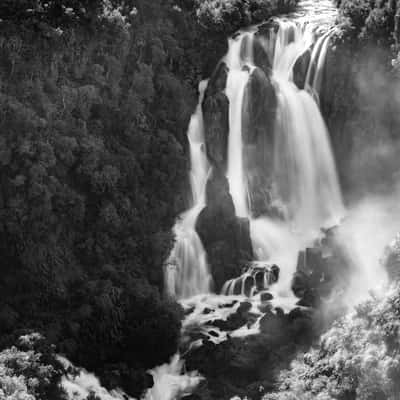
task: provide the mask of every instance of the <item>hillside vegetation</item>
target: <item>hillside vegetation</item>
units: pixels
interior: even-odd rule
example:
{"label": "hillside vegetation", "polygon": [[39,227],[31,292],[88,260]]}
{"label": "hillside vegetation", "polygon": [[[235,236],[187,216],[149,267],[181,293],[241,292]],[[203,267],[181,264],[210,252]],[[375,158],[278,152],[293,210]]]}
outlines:
{"label": "hillside vegetation", "polygon": [[197,83],[209,75],[226,49],[226,37],[241,26],[261,20],[294,6],[294,1],[254,1],[134,0],[125,1],[103,0],[5,0],[0,5],[0,285],[0,346],[9,346],[19,334],[32,330],[39,332],[76,363],[98,373],[108,387],[121,386],[136,397],[150,382],[144,371],[167,360],[176,351],[182,312],[177,305],[164,299],[162,266],[173,244],[171,229],[178,214],[186,207],[188,188],[186,127],[197,100]]}

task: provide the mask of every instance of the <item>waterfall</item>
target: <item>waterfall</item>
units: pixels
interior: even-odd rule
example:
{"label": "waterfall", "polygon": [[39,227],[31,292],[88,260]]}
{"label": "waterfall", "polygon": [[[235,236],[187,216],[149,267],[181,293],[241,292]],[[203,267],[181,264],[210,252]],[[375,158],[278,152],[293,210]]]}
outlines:
{"label": "waterfall", "polygon": [[[344,209],[328,132],[319,108],[318,98],[331,30],[327,29],[323,32],[318,32],[319,28],[307,23],[299,23],[284,19],[274,21],[278,26],[277,31],[272,28],[269,40],[275,41],[272,45],[264,40],[263,46],[265,50],[273,48],[272,70],[270,75],[277,98],[276,119],[274,129],[273,164],[273,180],[278,199],[285,207],[287,218],[283,221],[272,219],[267,215],[256,219],[252,218],[248,199],[252,197],[246,181],[247,172],[243,160],[245,150],[242,131],[244,107],[244,94],[252,72],[256,68],[253,49],[255,37],[254,32],[243,32],[229,41],[229,50],[224,60],[229,68],[226,90],[230,105],[229,110],[229,124],[227,177],[237,216],[250,218],[250,226],[253,248],[259,260],[275,262],[282,267],[282,278],[280,284],[283,293],[290,294],[290,281],[296,266],[297,254],[300,249],[307,245],[309,240],[317,235],[321,227],[336,223],[342,215]],[[296,61],[311,48],[311,55],[304,81],[304,90],[298,88],[293,80],[293,71]],[[223,289],[226,293],[233,292],[233,282]]]}
{"label": "waterfall", "polygon": [[[275,51],[274,67],[272,73],[278,96],[277,121],[275,131],[276,144],[274,152],[275,156],[274,165],[276,183],[280,196],[289,209],[289,213],[296,228],[303,230],[319,229],[322,225],[333,223],[343,212],[343,204],[328,132],[318,106],[313,97],[312,91],[318,92],[321,81],[321,75],[325,60],[329,36],[329,31],[321,36],[316,42],[307,73],[306,82],[306,90],[299,90],[292,79],[294,65],[298,57],[308,49],[313,36],[312,31],[308,25],[304,27],[292,22],[280,23],[276,45],[280,49]],[[287,34],[294,31],[294,35]]]}
{"label": "waterfall", "polygon": [[[253,249],[258,261],[278,264],[282,268],[278,285],[283,293],[290,294],[290,283],[296,264],[298,252],[319,234],[320,228],[337,222],[343,213],[344,209],[328,132],[319,108],[319,94],[328,47],[332,29],[316,15],[314,23],[298,17],[297,21],[282,18],[269,21],[269,33],[258,35],[258,27],[253,27],[229,38],[228,52],[222,60],[227,68],[225,94],[229,102],[229,132],[227,143],[226,175],[237,217],[248,218],[250,222],[250,233]],[[167,292],[179,299],[210,292],[211,276],[208,270],[206,253],[195,229],[197,217],[205,205],[205,187],[209,170],[209,162],[206,155],[202,110],[201,106],[207,82],[201,82],[199,104],[191,119],[188,131],[191,162],[190,178],[193,202],[192,207],[180,216],[174,228],[176,243],[166,264],[165,279]],[[251,80],[256,73],[270,85],[276,100],[270,125],[260,134],[273,136],[273,142],[263,139],[244,138],[243,122],[254,105],[252,101]],[[256,198],[254,190],[272,194],[264,202],[279,203],[284,208],[283,219],[273,217],[264,210],[255,217],[251,199]],[[294,82],[295,63],[309,55],[303,78],[303,90]],[[272,187],[258,187],[266,184],[267,179],[254,179],[253,173],[271,176]],[[258,151],[269,155],[269,164],[259,165]],[[260,61],[260,47],[268,59],[268,65]],[[233,281],[225,289],[226,293],[232,292],[234,286]],[[264,113],[272,113],[269,108]]]}
{"label": "waterfall", "polygon": [[207,85],[207,81],[202,81],[199,86],[199,101],[196,109],[190,121],[187,135],[190,149],[190,176],[192,207],[181,215],[175,225],[173,230],[175,237],[175,244],[166,263],[164,272],[166,292],[171,296],[179,299],[210,292],[212,280],[208,267],[206,253],[195,228],[197,217],[205,205],[205,187],[209,171],[209,165],[205,151],[203,114],[201,105]]}
{"label": "waterfall", "polygon": [[249,77],[250,67],[253,62],[253,42],[254,34],[246,32],[237,38],[231,38],[229,41],[229,49],[225,61],[229,70],[226,87],[226,94],[229,100],[230,105],[229,110],[229,122],[230,128],[228,142],[228,154],[227,177],[229,182],[230,190],[235,207],[236,215],[240,217],[247,217],[249,213],[247,203],[248,194],[243,165],[242,116],[243,105],[245,90]]}

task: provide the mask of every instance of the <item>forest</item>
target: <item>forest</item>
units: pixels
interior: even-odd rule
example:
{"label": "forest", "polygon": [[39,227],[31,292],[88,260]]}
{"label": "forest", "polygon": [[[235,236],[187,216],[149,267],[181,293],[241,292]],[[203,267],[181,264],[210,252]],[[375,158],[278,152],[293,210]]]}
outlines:
{"label": "forest", "polygon": [[[198,82],[209,78],[219,86],[214,70],[228,49],[228,38],[237,31],[297,10],[297,0],[1,0],[0,7],[0,400],[70,400],[59,384],[66,369],[58,354],[95,375],[107,390],[120,389],[133,398],[138,398],[154,384],[154,376],[147,371],[168,362],[182,347],[180,339],[188,309],[165,292],[164,265],[176,241],[173,228],[179,215],[190,207],[190,145],[186,132],[199,97]],[[396,400],[400,394],[399,339],[400,292],[398,287],[399,248],[387,248],[386,266],[393,286],[386,296],[373,296],[343,316],[341,303],[328,317],[319,306],[318,287],[304,304],[316,308],[316,315],[292,314],[283,321],[271,314],[272,328],[263,332],[247,353],[239,342],[194,351],[186,366],[206,376],[195,392],[185,396],[188,400],[228,400],[236,395],[254,400]],[[393,0],[335,0],[336,16],[319,102],[328,130],[346,205],[372,192],[381,195],[393,191],[399,179],[400,121],[400,5]],[[243,266],[240,252],[231,241],[206,242],[206,238],[243,227],[224,212],[209,210],[209,218],[218,218],[218,227],[205,226],[199,234],[206,248],[214,279],[220,286]],[[249,324],[251,312],[242,307],[226,324]],[[218,108],[221,96],[214,102],[213,86],[208,88],[212,113]],[[282,341],[272,340],[281,328],[288,331]],[[215,186],[225,184],[214,165]],[[223,189],[216,196],[216,204],[225,196]],[[93,393],[86,400],[103,400]]]}

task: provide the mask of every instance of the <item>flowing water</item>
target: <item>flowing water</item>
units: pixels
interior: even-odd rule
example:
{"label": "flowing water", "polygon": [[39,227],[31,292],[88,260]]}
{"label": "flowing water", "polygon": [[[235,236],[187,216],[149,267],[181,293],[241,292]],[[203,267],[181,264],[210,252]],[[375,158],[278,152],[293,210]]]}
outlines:
{"label": "flowing water", "polygon": [[243,66],[251,66],[253,61],[253,33],[244,33],[238,37],[229,39],[229,49],[224,61],[229,69],[226,87],[226,93],[229,100],[229,123],[230,129],[228,141],[228,157],[227,176],[237,216],[242,217],[249,217],[248,202],[248,194],[243,163],[242,126],[243,106],[245,90],[249,79],[249,70],[244,70]]}
{"label": "flowing water", "polygon": [[[257,334],[262,316],[263,293],[267,290],[272,294],[271,304],[289,311],[297,302],[289,287],[296,265],[298,252],[319,234],[320,228],[338,221],[344,210],[328,133],[319,109],[319,95],[329,41],[336,12],[330,2],[300,2],[299,10],[291,16],[275,19],[266,38],[257,35],[257,26],[246,30],[229,39],[229,51],[223,59],[228,69],[225,93],[229,101],[229,130],[226,174],[237,217],[248,218],[250,222],[250,234],[256,258],[242,275],[225,283],[221,295],[211,294],[211,277],[207,264],[207,256],[195,228],[196,219],[205,205],[205,189],[210,167],[205,150],[204,126],[201,106],[207,82],[200,85],[199,105],[191,119],[188,131],[191,162],[190,174],[193,203],[190,210],[181,215],[174,229],[176,241],[166,266],[165,281],[167,292],[178,299],[187,313],[182,326],[182,340],[188,350],[202,345],[204,339],[190,340],[190,331],[199,332],[217,345],[231,337],[240,337]],[[249,175],[246,169],[243,125],[244,111],[252,94],[246,94],[252,74],[261,67],[255,61],[254,45],[258,39],[271,63],[271,69],[265,72],[270,80],[277,99],[275,123],[269,129],[273,133],[272,170],[263,172],[272,176],[274,200],[285,209],[284,218],[278,218],[265,214],[254,218],[251,200],[255,196],[247,179]],[[148,392],[147,398],[157,400],[171,400],[180,397],[170,388],[175,387],[179,393],[188,393],[201,378],[197,373],[179,375],[184,365],[180,356],[175,356],[170,364],[154,369],[155,387]],[[212,321],[225,321],[238,310],[239,304],[245,297],[251,305],[251,312],[256,318],[253,323],[231,330],[219,330]],[[294,68],[297,60],[308,53],[309,59],[304,78],[304,89],[299,88],[294,81]]]}
{"label": "flowing water", "polygon": [[[297,12],[274,20],[267,37],[256,36],[258,27],[250,28],[229,39],[229,49],[222,61],[229,67],[225,91],[229,104],[229,130],[226,173],[235,210],[236,216],[249,219],[252,245],[257,259],[250,263],[243,274],[226,282],[222,289],[222,294],[212,294],[212,277],[207,264],[207,255],[200,238],[195,229],[198,216],[206,205],[205,190],[211,167],[207,159],[202,104],[208,82],[204,81],[199,84],[199,103],[191,119],[187,133],[190,152],[191,207],[178,218],[174,228],[175,244],[165,266],[165,286],[167,295],[176,298],[185,310],[181,341],[187,352],[202,345],[205,340],[217,344],[230,340],[260,333],[260,322],[267,302],[270,310],[280,309],[286,313],[295,306],[297,300],[291,293],[290,285],[299,252],[318,236],[320,228],[337,222],[343,214],[344,209],[328,132],[319,109],[319,94],[323,78],[324,67],[336,11],[329,0],[300,2]],[[251,200],[253,195],[246,168],[243,124],[248,98],[246,91],[253,73],[258,67],[254,52],[255,41],[259,41],[271,62],[268,74],[277,100],[275,122],[270,128],[274,135],[271,170],[262,172],[272,175],[274,200],[286,210],[280,218],[266,214],[255,217]],[[374,266],[380,253],[371,241],[378,224],[391,225],[392,214],[379,214],[376,210],[381,208],[370,204],[354,213],[353,223],[344,226],[342,237],[346,249],[351,253],[355,264],[368,267],[363,280],[366,287],[370,287],[383,272]],[[142,396],[143,400],[175,400],[189,395],[204,378],[198,373],[185,371],[184,354],[176,354],[169,363],[150,370],[155,385]],[[90,393],[102,400],[115,400],[130,399],[120,391],[108,392],[94,375],[75,367],[60,356],[60,362],[70,370],[61,380],[70,400],[84,400]],[[243,325],[221,329],[213,322],[226,322],[245,303],[254,320]],[[307,54],[309,58],[302,89],[294,82],[295,63]],[[388,235],[378,236],[380,248],[388,241]],[[375,218],[365,223],[365,214],[374,214]],[[390,207],[398,209],[397,202]]]}
{"label": "flowing water", "polygon": [[204,126],[201,104],[208,81],[202,81],[199,86],[199,104],[191,118],[187,134],[190,148],[190,161],[191,165],[190,176],[192,207],[180,216],[173,230],[175,235],[175,244],[165,267],[165,286],[168,294],[178,299],[186,298],[211,291],[212,279],[208,269],[206,253],[195,228],[197,217],[205,205],[205,187],[209,171],[209,164],[205,153]]}

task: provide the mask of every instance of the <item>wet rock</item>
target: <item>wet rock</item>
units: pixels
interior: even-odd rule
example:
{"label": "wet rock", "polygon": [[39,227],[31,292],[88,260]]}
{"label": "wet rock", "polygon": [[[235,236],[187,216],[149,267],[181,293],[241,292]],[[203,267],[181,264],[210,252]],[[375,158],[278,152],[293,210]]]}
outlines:
{"label": "wet rock", "polygon": [[269,334],[273,340],[279,341],[284,335],[287,328],[287,324],[284,315],[277,314],[271,313],[267,313],[261,318],[260,323],[260,328],[261,332],[265,334]]}
{"label": "wet rock", "polygon": [[272,282],[277,282],[279,279],[280,272],[280,268],[276,265],[272,265],[270,269],[272,276]]}
{"label": "wet rock", "polygon": [[263,214],[269,214],[269,209],[271,205],[270,187],[272,182],[273,161],[274,131],[277,103],[277,99],[274,87],[270,78],[259,68],[255,68],[252,72],[245,90],[243,110],[243,126],[242,130],[243,142],[243,158],[247,181],[251,202],[250,206],[252,213],[256,216]]}
{"label": "wet rock", "polygon": [[252,306],[250,302],[242,302],[239,307],[237,311],[240,314],[246,313],[250,310]]}
{"label": "wet rock", "polygon": [[251,276],[246,276],[248,277],[244,278],[244,295],[248,297],[250,297],[252,290],[252,289],[254,286],[254,278]]}
{"label": "wet rock", "polygon": [[227,81],[228,69],[225,63],[221,62],[215,71],[210,80],[207,87],[202,105],[204,121],[206,149],[207,155],[210,161],[221,170],[225,170],[227,159],[227,148],[229,132],[229,100],[225,93],[226,81]]}
{"label": "wet rock", "polygon": [[311,318],[311,314],[307,310],[297,307],[290,311],[288,315],[288,319],[289,321],[293,321],[299,318]]}
{"label": "wet rock", "polygon": [[220,305],[219,304],[218,308],[231,308],[236,304],[238,303],[238,300],[234,300],[231,302],[226,304]]}
{"label": "wet rock", "polygon": [[271,303],[267,302],[267,303],[262,304],[258,306],[258,310],[262,313],[268,313],[272,312],[272,308]]}
{"label": "wet rock", "polygon": [[292,292],[300,299],[297,305],[316,308],[320,306],[322,298],[330,296],[336,288],[343,289],[348,285],[348,276],[351,263],[347,254],[343,252],[341,244],[336,240],[337,228],[324,230],[325,237],[318,241],[313,247],[307,248],[299,253],[296,271],[292,280]]}
{"label": "wet rock", "polygon": [[273,295],[271,293],[267,292],[263,292],[262,294],[261,292],[260,298],[262,302],[264,302],[269,301],[273,299]]}
{"label": "wet rock", "polygon": [[188,316],[190,314],[195,310],[195,306],[193,306],[187,309],[184,309],[184,316]]}
{"label": "wet rock", "polygon": [[311,50],[309,49],[299,56],[294,65],[293,70],[293,80],[296,85],[299,89],[304,89],[307,72],[310,63],[311,57]]}
{"label": "wet rock", "polygon": [[229,192],[229,184],[227,179],[221,170],[214,168],[206,187],[206,201],[207,205],[200,213],[196,223],[196,229],[204,246],[207,253],[209,263],[214,280],[216,293],[220,291],[224,283],[229,280],[240,275],[243,263],[253,258],[253,251],[250,236],[249,220],[245,218],[237,218],[235,215],[235,210],[232,198]]}
{"label": "wet rock", "polygon": [[263,38],[258,34],[256,34],[255,37],[253,52],[254,60],[255,65],[258,67],[268,75],[270,75],[272,67],[273,48],[270,43]]}
{"label": "wet rock", "polygon": [[275,118],[277,101],[275,89],[270,78],[266,75],[264,71],[259,68],[255,68],[251,74],[245,92],[244,109],[243,140],[246,145],[262,143],[258,140],[263,134],[267,136],[267,144],[272,144],[272,130]]}
{"label": "wet rock", "polygon": [[271,72],[274,54],[274,50],[275,44],[274,37],[279,28],[279,26],[276,21],[271,19],[259,25],[257,31],[254,36],[254,45],[253,49],[254,61],[255,65],[260,68],[269,76]]}

